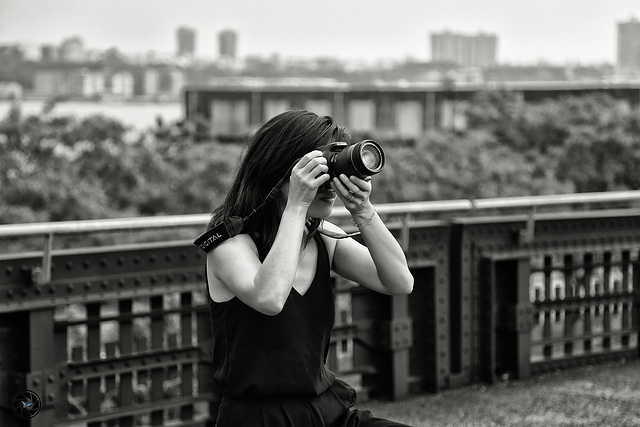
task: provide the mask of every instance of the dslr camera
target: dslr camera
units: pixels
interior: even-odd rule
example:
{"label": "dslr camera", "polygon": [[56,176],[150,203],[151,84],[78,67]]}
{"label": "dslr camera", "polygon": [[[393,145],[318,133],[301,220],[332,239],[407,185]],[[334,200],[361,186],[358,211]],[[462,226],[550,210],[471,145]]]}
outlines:
{"label": "dslr camera", "polygon": [[345,142],[335,142],[327,144],[319,148],[323,155],[327,160],[327,164],[329,168],[328,174],[333,178],[341,174],[348,176],[353,175],[363,179],[378,173],[382,170],[385,162],[385,155],[380,145],[375,140],[365,140],[349,145]]}

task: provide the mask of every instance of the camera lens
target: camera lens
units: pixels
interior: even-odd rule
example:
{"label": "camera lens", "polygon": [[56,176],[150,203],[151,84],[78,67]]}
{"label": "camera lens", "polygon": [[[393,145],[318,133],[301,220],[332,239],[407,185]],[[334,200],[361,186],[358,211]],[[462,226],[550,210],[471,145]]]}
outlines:
{"label": "camera lens", "polygon": [[383,164],[383,156],[381,151],[377,147],[370,143],[362,145],[360,154],[363,165],[368,169],[372,171],[377,171],[382,168]]}
{"label": "camera lens", "polygon": [[329,162],[330,172],[333,177],[342,174],[349,176],[354,175],[363,178],[376,174],[381,171],[385,161],[384,152],[378,143],[372,140],[365,140],[344,148],[340,147],[340,151],[332,155]]}

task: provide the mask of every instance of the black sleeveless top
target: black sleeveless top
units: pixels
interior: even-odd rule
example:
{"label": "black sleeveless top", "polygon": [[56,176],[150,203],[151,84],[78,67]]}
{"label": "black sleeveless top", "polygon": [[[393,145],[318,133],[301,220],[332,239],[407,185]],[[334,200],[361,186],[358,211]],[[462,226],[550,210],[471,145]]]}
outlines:
{"label": "black sleeveless top", "polygon": [[209,305],[213,336],[213,368],[216,381],[222,386],[224,396],[231,399],[243,400],[283,396],[314,396],[324,392],[334,383],[335,375],[325,366],[335,314],[334,296],[327,250],[320,236],[313,237],[318,247],[316,274],[307,292],[302,296],[293,287],[281,312],[275,316],[267,316],[251,308],[235,297],[226,302],[217,303],[210,299]]}

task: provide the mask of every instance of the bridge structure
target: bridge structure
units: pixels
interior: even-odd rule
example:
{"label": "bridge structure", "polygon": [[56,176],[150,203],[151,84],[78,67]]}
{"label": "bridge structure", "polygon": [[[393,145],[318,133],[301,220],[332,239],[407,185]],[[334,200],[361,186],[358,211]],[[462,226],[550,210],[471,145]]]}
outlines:
{"label": "bridge structure", "polygon": [[183,95],[186,121],[195,127],[204,126],[202,132],[221,141],[242,141],[260,125],[278,113],[290,109],[306,109],[322,115],[330,115],[339,123],[346,126],[355,138],[368,138],[373,135],[382,140],[414,140],[433,130],[459,130],[466,128],[466,112],[469,103],[477,94],[502,91],[512,93],[524,102],[533,103],[551,99],[592,95],[606,95],[634,107],[640,104],[640,87],[639,83],[589,82],[580,81],[536,82],[509,82],[469,83],[451,81],[424,83],[400,82],[386,82],[354,84],[325,79],[279,79],[221,78],[207,85],[186,86]]}
{"label": "bridge structure", "polygon": [[[550,370],[640,356],[640,191],[390,204],[376,208],[405,251],[416,284],[410,296],[382,296],[335,276],[337,314],[328,363],[332,369],[355,385],[361,395],[400,400],[416,393],[436,393],[478,382],[493,383],[509,378],[524,378]],[[0,257],[0,425],[64,426],[153,425],[213,425],[220,395],[212,376],[212,346],[204,272],[205,253],[190,243],[208,221],[208,214],[28,224],[0,225],[3,253]],[[38,415],[17,419],[13,398],[27,391],[38,397]],[[347,210],[337,210],[332,219],[349,229]]]}

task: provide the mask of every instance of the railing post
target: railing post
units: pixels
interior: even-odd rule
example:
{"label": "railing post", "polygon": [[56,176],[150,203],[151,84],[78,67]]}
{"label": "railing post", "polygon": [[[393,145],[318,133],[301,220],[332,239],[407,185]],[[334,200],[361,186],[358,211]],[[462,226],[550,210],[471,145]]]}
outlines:
{"label": "railing post", "polygon": [[56,335],[54,329],[54,308],[39,310],[33,310],[29,312],[29,371],[26,376],[26,389],[34,392],[39,396],[41,403],[41,410],[31,421],[31,426],[54,426],[56,417],[65,416],[66,390],[66,379],[61,364],[66,362],[66,333]]}
{"label": "railing post", "polygon": [[412,343],[412,324],[409,312],[408,295],[393,296],[391,301],[392,305],[391,314],[392,316],[390,328],[390,345],[392,352],[392,395],[394,400],[405,399],[409,394],[409,354]]}
{"label": "railing post", "polygon": [[[410,349],[413,341],[412,337],[413,333],[412,323],[409,312],[409,300],[407,295],[392,297],[390,339],[390,346],[393,352],[392,359],[392,394],[394,401],[408,397],[409,393],[409,377]],[[410,227],[409,229],[410,214],[403,215],[402,225],[399,243],[405,253],[405,255],[408,251],[409,247]]]}

